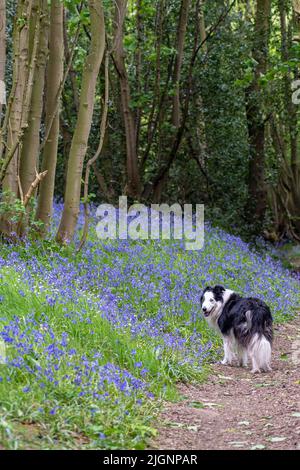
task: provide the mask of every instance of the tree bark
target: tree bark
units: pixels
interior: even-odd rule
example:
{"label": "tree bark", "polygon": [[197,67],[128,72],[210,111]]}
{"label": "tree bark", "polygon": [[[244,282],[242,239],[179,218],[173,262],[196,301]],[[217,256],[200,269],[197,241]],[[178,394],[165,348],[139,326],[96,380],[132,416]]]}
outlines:
{"label": "tree bark", "polygon": [[4,83],[5,75],[6,53],[6,9],[5,0],[0,0],[0,125],[1,127],[2,113],[2,108],[5,103],[5,81]]}
{"label": "tree bark", "polygon": [[59,92],[63,77],[64,51],[63,22],[64,9],[63,4],[60,0],[52,0],[51,4],[50,21],[50,41],[49,62],[47,68],[46,101],[46,130],[50,125],[50,121],[53,122],[44,146],[41,172],[48,171],[45,177],[40,184],[36,219],[44,223],[43,230],[45,232],[51,220],[52,212],[57,157],[57,153],[59,134],[59,110],[57,113],[57,100],[60,100]]}
{"label": "tree bark", "polygon": [[[286,235],[300,241],[300,203],[299,174],[298,141],[297,109],[292,100],[292,91],[291,86],[293,79],[297,77],[297,68],[295,65],[295,69],[286,72],[283,80],[284,88],[284,102],[285,108],[283,118],[284,125],[280,127],[273,118],[271,128],[273,145],[279,164],[279,173],[276,185],[269,187],[270,204],[273,212],[274,232],[279,239]],[[294,17],[292,22],[288,23],[287,4],[286,0],[280,0],[279,5],[281,36],[281,53],[282,61],[287,63],[291,58],[291,52],[292,40],[297,40],[292,30],[292,23],[296,29],[296,35],[299,31],[295,22],[295,16],[300,13],[300,2],[293,2],[294,12]]]}
{"label": "tree bark", "polygon": [[[136,0],[136,18],[137,40],[137,44],[135,56],[136,66],[136,92],[139,99],[142,91],[142,61],[143,31],[142,5],[142,0]],[[136,149],[139,149],[140,135],[141,122],[142,114],[142,109],[140,103],[137,108],[135,117],[136,123],[135,128],[136,126]]]}
{"label": "tree bark", "polygon": [[[3,180],[3,190],[12,192],[16,197],[18,194],[18,169],[21,137],[22,133],[22,115],[24,100],[26,93],[28,70],[29,25],[31,16],[32,0],[25,0],[18,3],[14,35],[14,68],[13,87],[11,93],[11,107],[6,110],[9,114],[7,125],[7,146],[4,160],[10,160],[5,171],[5,176]],[[24,23],[17,21],[24,18]]]}
{"label": "tree bark", "polygon": [[298,0],[292,0],[293,14],[293,20],[295,32],[293,36],[293,40],[299,42],[300,42],[300,1]]}
{"label": "tree bark", "polygon": [[[3,191],[8,193],[5,198],[7,204],[12,206],[19,195],[19,163],[21,148],[24,132],[27,127],[29,106],[31,95],[35,65],[34,61],[29,62],[29,30],[31,19],[32,4],[34,0],[20,0],[17,6],[13,37],[13,72],[12,85],[4,120],[1,130],[0,147],[0,157],[1,161],[0,176],[0,181]],[[10,238],[15,236],[16,228],[16,223],[12,221],[12,213],[8,212],[1,217],[0,226],[0,230],[4,236]]]}
{"label": "tree bark", "polygon": [[[291,154],[291,165],[292,173],[297,184],[299,168],[298,155],[298,133],[297,110],[297,106],[292,103],[292,83],[293,79],[297,78],[297,72],[295,73],[292,71],[286,73],[284,77],[285,95],[286,118],[286,122],[288,126]],[[281,44],[282,59],[285,63],[291,58],[289,52],[290,48],[292,45],[292,34],[290,28],[287,27],[287,5],[285,0],[279,0],[280,23],[281,27]],[[298,2],[299,13],[300,15],[300,2]],[[294,15],[296,15],[298,11],[294,10]],[[295,4],[293,8],[297,8]]]}
{"label": "tree bark", "polygon": [[89,0],[88,4],[89,6],[91,25],[91,40],[89,53],[86,60],[83,73],[78,116],[76,126],[73,137],[69,156],[65,195],[64,208],[57,235],[57,240],[61,243],[68,243],[73,239],[79,212],[83,164],[87,149],[89,135],[92,121],[97,78],[102,61],[105,47],[105,29],[103,8],[101,0]]}
{"label": "tree bark", "polygon": [[90,213],[89,208],[89,179],[91,168],[95,164],[101,153],[103,147],[107,124],[107,120],[109,104],[109,72],[108,68],[109,64],[109,57],[107,52],[105,58],[105,68],[104,66],[105,84],[104,99],[101,122],[100,125],[100,134],[98,147],[94,156],[88,160],[86,167],[84,182],[84,215],[85,217],[83,231],[80,243],[77,251],[80,251],[84,245],[88,236],[89,220]]}
{"label": "tree bark", "polygon": [[[47,58],[48,44],[48,28],[49,24],[47,0],[43,0],[41,14],[41,26],[38,39],[38,48],[36,60],[36,66],[29,113],[28,126],[25,132],[23,142],[20,160],[20,180],[23,193],[26,194],[36,177],[36,170],[38,167],[38,161],[40,138],[40,134],[41,118],[43,106],[43,99],[45,76],[45,70]],[[35,15],[32,21],[32,29],[35,29],[34,22],[39,21],[38,10],[39,0],[35,0],[32,16]],[[34,36],[31,41],[34,42]]]}

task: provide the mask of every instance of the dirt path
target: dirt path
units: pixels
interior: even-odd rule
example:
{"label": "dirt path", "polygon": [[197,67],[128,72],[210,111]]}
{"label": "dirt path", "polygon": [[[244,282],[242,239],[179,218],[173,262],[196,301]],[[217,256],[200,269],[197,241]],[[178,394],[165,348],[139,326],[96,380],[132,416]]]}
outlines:
{"label": "dirt path", "polygon": [[161,416],[161,424],[158,438],[152,445],[152,449],[176,450],[225,449],[300,449],[300,315],[292,323],[276,326],[272,366],[273,372],[253,376],[248,369],[235,368],[217,364],[213,366],[213,373],[205,384],[198,386],[179,385],[179,389],[184,399],[181,403],[167,404]]}

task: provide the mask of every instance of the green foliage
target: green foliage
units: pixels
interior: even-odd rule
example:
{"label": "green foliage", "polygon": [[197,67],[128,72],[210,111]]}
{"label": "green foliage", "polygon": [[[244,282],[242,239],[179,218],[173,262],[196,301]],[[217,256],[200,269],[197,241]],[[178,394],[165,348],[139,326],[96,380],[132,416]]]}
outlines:
{"label": "green foliage", "polygon": [[[245,207],[248,196],[250,153],[246,111],[247,93],[255,75],[257,63],[252,54],[257,42],[254,25],[255,2],[251,2],[253,9],[247,14],[244,2],[238,2],[226,17],[219,22],[220,18],[228,6],[228,2],[208,1],[202,2],[206,31],[219,24],[205,45],[208,49],[201,48],[195,61],[192,78],[189,78],[190,66],[200,19],[196,17],[196,2],[191,2],[179,85],[182,116],[187,95],[191,94],[190,106],[179,149],[162,184],[161,200],[197,203],[205,203],[207,216],[216,224],[247,236],[252,220],[238,227],[235,221],[247,218]],[[177,88],[173,81],[180,2],[143,0],[139,2],[129,2],[125,19],[123,44],[130,91],[130,108],[138,125],[137,150],[143,188],[150,187],[161,169],[167,164],[177,132],[172,121],[173,98]],[[268,70],[258,78],[259,89],[252,93],[253,102],[260,101],[259,117],[266,121],[265,170],[267,186],[276,187],[283,164],[272,139],[272,121],[282,130],[281,139],[286,151],[288,162],[290,157],[290,127],[294,128],[291,134],[297,133],[297,121],[292,123],[287,105],[288,101],[286,83],[297,77],[300,57],[300,43],[292,40],[295,27],[292,18],[292,1],[287,0],[287,57],[283,54],[279,2],[275,2],[272,8],[272,24],[270,35]],[[64,0],[69,51],[78,27],[80,31],[71,68],[72,76],[68,75],[63,93],[55,195],[58,200],[64,197],[67,162],[77,117],[76,103],[80,93],[83,68],[90,41],[88,5],[77,0]],[[126,160],[126,147],[118,73],[113,60],[109,62],[110,82],[108,124],[102,152],[97,164],[112,200],[116,202],[119,194],[123,193],[127,183]],[[93,121],[86,160],[95,153],[99,142],[99,127],[103,108],[104,78],[102,72],[98,80]],[[6,82],[9,93],[11,83],[12,26],[15,13],[15,2],[8,1]],[[115,32],[115,2],[104,0],[107,46],[112,52]],[[90,191],[95,202],[107,201],[108,197],[92,169],[90,181]],[[274,215],[271,206],[266,214],[265,227],[272,226]],[[6,212],[16,210],[15,218],[19,217],[21,209],[16,202],[16,208],[1,207]],[[146,200],[153,203],[153,193]],[[45,129],[41,127],[41,141]],[[24,19],[20,18],[20,27]]]}
{"label": "green foliage", "polygon": [[10,191],[5,191],[1,194],[0,207],[0,217],[3,216],[10,219],[10,222],[13,224],[18,223],[22,217],[26,214],[26,210],[21,200],[14,197],[14,194]]}
{"label": "green foliage", "polygon": [[[71,246],[63,247],[52,241],[46,240],[14,246],[4,245],[1,254],[0,287],[0,301],[1,331],[8,333],[8,325],[16,325],[17,343],[7,342],[7,357],[16,360],[15,366],[0,364],[0,444],[8,449],[107,448],[140,449],[145,447],[149,438],[155,436],[156,418],[163,402],[180,400],[175,386],[179,381],[199,383],[205,379],[209,370],[208,361],[220,359],[221,339],[207,325],[198,312],[198,293],[194,305],[186,294],[204,284],[208,275],[216,279],[230,279],[230,287],[242,293],[252,283],[259,284],[265,295],[270,295],[270,303],[277,321],[285,321],[289,316],[280,301],[284,276],[265,275],[262,260],[245,246],[241,240],[212,231],[202,253],[179,251],[168,241],[157,244],[149,242],[127,244],[122,251],[118,241],[101,244],[90,239],[88,250],[75,256]],[[99,401],[88,395],[79,395],[72,365],[80,365],[84,359],[93,360],[95,354],[103,364],[110,363],[147,382],[154,398],[126,395],[111,383],[107,385],[108,398]],[[118,325],[118,318],[111,322],[93,302],[103,297],[106,286],[110,286],[112,295],[117,299],[120,312],[129,304],[141,324],[153,321],[164,312],[161,336],[153,336],[149,333],[133,334],[130,322],[126,327]],[[98,267],[101,253],[101,275],[96,283],[82,287],[82,280],[75,277],[75,284],[62,282],[62,293],[53,282],[53,269],[62,264],[66,267],[65,275],[76,272],[88,279],[90,267]],[[175,302],[167,300],[163,306],[159,291],[165,277],[165,267],[170,275],[166,291],[171,296],[176,292]],[[187,349],[165,347],[164,338],[181,337]],[[39,381],[38,369],[36,375],[31,373],[36,367],[55,375],[55,380]],[[203,364],[198,363],[199,350],[213,341]],[[54,346],[61,354],[64,350],[72,351],[72,357],[65,353],[51,359]],[[144,292],[141,273],[148,276],[146,283],[150,292]],[[27,353],[22,355],[26,367],[18,367],[20,350]],[[203,260],[209,260],[208,269],[197,272]],[[16,265],[5,267],[5,260],[16,259]],[[147,371],[144,376],[136,363],[141,363]],[[66,350],[61,344],[64,333],[67,337]],[[89,387],[93,385],[94,375],[89,376]],[[111,278],[117,267],[121,275]],[[190,405],[201,409],[201,401]],[[144,267],[152,264],[154,274]],[[157,269],[164,271],[161,277],[157,276]],[[289,312],[297,301],[295,296]],[[192,355],[186,360],[185,351]]]}
{"label": "green foliage", "polygon": [[25,224],[24,225],[25,232],[22,227],[22,236],[26,235],[31,238],[33,238],[41,233],[43,229],[44,224],[40,221],[35,219],[36,201],[34,197],[31,197],[26,208],[20,199],[15,197],[14,193],[10,191],[4,191],[1,193],[0,204],[0,218],[2,217],[18,230],[21,229],[21,224]]}

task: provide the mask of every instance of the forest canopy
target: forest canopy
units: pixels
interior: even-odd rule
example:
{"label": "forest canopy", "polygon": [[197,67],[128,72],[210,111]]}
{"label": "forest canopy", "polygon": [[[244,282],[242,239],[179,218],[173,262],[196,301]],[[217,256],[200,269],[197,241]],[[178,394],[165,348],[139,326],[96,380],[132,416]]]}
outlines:
{"label": "forest canopy", "polygon": [[286,237],[300,240],[300,212],[298,104],[297,98],[300,51],[300,2],[296,0],[180,0],[64,0],[0,0],[0,68],[1,128],[0,132],[1,234],[4,239],[32,235],[47,236],[54,200],[64,200],[64,206],[56,238],[61,244],[73,240],[81,201],[85,204],[87,216],[89,203],[109,202],[117,204],[119,195],[126,194],[130,200],[146,203],[205,203],[207,219],[245,237],[262,235],[273,241]]}

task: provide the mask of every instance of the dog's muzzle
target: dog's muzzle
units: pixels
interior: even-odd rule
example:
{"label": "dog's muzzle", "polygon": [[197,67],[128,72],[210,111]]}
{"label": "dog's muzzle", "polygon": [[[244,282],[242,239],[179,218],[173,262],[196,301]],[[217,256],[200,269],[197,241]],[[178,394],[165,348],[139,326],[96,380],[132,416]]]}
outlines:
{"label": "dog's muzzle", "polygon": [[203,307],[202,310],[205,317],[207,317],[211,315],[211,314],[215,309],[215,307],[214,307],[210,310],[209,310],[205,307]]}
{"label": "dog's muzzle", "polygon": [[208,311],[206,307],[203,307],[202,310],[205,317],[208,317],[209,316],[211,311]]}

